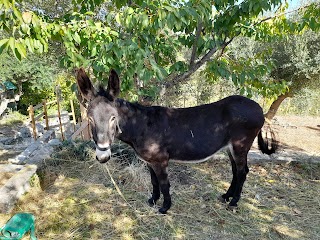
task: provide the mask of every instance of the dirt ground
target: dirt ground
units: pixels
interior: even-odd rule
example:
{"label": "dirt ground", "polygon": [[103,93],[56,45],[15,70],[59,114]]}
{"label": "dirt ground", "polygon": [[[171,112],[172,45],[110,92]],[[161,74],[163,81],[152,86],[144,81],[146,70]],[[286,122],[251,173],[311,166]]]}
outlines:
{"label": "dirt ground", "polygon": [[273,121],[272,129],[273,127],[277,134],[280,143],[283,150],[287,149],[305,152],[309,154],[320,155],[320,117],[300,116],[277,116]]}

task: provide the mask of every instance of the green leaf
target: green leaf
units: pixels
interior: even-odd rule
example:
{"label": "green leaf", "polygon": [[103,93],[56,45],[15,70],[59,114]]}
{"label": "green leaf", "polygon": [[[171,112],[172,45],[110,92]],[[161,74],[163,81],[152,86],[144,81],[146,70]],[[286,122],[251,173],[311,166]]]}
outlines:
{"label": "green leaf", "polygon": [[23,23],[22,25],[21,23],[21,27],[22,33],[27,34],[31,33],[30,32],[30,29],[28,25],[28,24]]}
{"label": "green leaf", "polygon": [[12,37],[10,37],[8,42],[10,47],[13,53],[15,50],[15,39]]}
{"label": "green leaf", "polygon": [[117,32],[113,30],[111,30],[110,33],[110,35],[112,35],[116,37],[120,37],[119,36],[118,32]]}
{"label": "green leaf", "polygon": [[195,9],[191,7],[192,8],[187,8],[185,9],[187,13],[191,15],[196,19],[198,19],[199,16]]}
{"label": "green leaf", "polygon": [[315,30],[317,25],[316,20],[315,22],[315,18],[312,17],[310,20],[309,25],[311,29],[311,30]]}
{"label": "green leaf", "polygon": [[118,12],[115,17],[116,22],[119,24],[121,24],[120,18],[120,14]]}
{"label": "green leaf", "polygon": [[11,9],[13,12],[14,17],[20,21],[22,21],[22,17],[21,12],[15,7],[14,0],[13,3],[11,7]]}
{"label": "green leaf", "polygon": [[108,57],[106,61],[108,62],[106,63],[110,63],[108,64],[112,65],[116,62],[115,61],[112,57]]}
{"label": "green leaf", "polygon": [[123,51],[121,49],[117,48],[113,48],[113,51],[117,58],[120,59],[123,53]]}
{"label": "green leaf", "polygon": [[180,31],[182,26],[182,23],[180,21],[176,21],[175,26],[178,31]]}
{"label": "green leaf", "polygon": [[11,3],[7,0],[2,0],[3,3],[6,9],[10,9],[11,7]]}
{"label": "green leaf", "polygon": [[93,45],[91,51],[91,55],[89,56],[93,57],[96,56],[97,52],[97,46],[95,45]]}
{"label": "green leaf", "polygon": [[103,65],[99,62],[97,62],[95,61],[92,66],[95,71],[99,72],[103,72],[104,70],[104,69]]}
{"label": "green leaf", "polygon": [[107,52],[111,50],[113,48],[114,44],[112,41],[111,43],[107,44],[105,48],[106,53]]}
{"label": "green leaf", "polygon": [[42,46],[44,52],[47,52],[48,50],[48,43],[44,40],[46,39],[41,38],[39,39],[41,43],[41,47]]}
{"label": "green leaf", "polygon": [[26,52],[26,48],[22,43],[16,42],[15,46],[17,51],[18,51],[21,58],[18,60],[21,60],[22,58],[26,58],[27,54]]}
{"label": "green leaf", "polygon": [[76,31],[73,36],[73,38],[77,44],[80,44],[81,43],[81,39],[78,33]]}
{"label": "green leaf", "polygon": [[0,41],[0,55],[6,48],[7,50],[9,39],[3,39],[1,40]]}
{"label": "green leaf", "polygon": [[89,11],[84,14],[86,15],[95,15],[95,13],[91,11]]}
{"label": "green leaf", "polygon": [[144,27],[148,27],[149,23],[149,19],[147,15],[146,14],[142,14],[144,15],[141,15],[141,20],[143,28]]}
{"label": "green leaf", "polygon": [[73,83],[71,86],[71,91],[73,92],[77,92],[78,91],[78,87],[77,83]]}
{"label": "green leaf", "polygon": [[129,14],[130,14],[134,13],[134,9],[131,7],[130,7],[127,9],[128,13]]}

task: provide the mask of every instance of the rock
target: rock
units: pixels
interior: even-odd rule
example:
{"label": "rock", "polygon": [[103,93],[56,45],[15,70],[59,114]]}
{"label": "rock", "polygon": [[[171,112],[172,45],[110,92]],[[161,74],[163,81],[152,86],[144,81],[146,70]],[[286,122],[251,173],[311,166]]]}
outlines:
{"label": "rock", "polygon": [[58,139],[52,139],[47,143],[51,146],[57,146],[62,145],[62,142]]}
{"label": "rock", "polygon": [[30,180],[33,175],[36,174],[37,166],[35,165],[24,165],[23,167],[18,165],[8,165],[9,167],[2,169],[2,172],[10,171],[14,171],[15,173],[5,184],[5,185],[0,187],[0,213],[10,213],[14,207],[15,202],[26,192],[30,190]]}
{"label": "rock", "polygon": [[37,133],[42,135],[44,132],[44,126],[42,124],[38,123],[36,123],[36,125]]}
{"label": "rock", "polygon": [[11,137],[7,137],[9,138],[5,138],[1,140],[1,143],[5,145],[12,145],[20,141],[19,140],[18,138]]}
{"label": "rock", "polygon": [[27,127],[24,127],[20,129],[18,133],[21,138],[28,138],[32,136],[31,131],[31,129]]}

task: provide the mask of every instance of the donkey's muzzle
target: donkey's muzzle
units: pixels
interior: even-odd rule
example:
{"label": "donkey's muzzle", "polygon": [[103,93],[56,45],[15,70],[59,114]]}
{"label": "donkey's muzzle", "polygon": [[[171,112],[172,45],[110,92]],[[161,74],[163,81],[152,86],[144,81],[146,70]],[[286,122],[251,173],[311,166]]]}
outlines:
{"label": "donkey's muzzle", "polygon": [[100,163],[104,163],[106,162],[110,159],[111,155],[111,151],[110,146],[104,147],[99,147],[97,144],[96,146],[96,158]]}

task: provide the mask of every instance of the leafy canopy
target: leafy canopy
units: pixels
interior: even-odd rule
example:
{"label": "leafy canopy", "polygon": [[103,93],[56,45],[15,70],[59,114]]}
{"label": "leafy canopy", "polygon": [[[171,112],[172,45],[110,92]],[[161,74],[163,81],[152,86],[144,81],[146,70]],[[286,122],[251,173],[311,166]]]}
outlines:
{"label": "leafy canopy", "polygon": [[[205,0],[172,1],[166,0],[133,0],[129,1],[119,0],[113,1],[91,0],[85,1],[81,0],[63,1],[56,3],[55,8],[46,6],[38,7],[31,1],[0,0],[0,28],[6,31],[8,36],[0,41],[0,52],[10,49],[17,59],[25,59],[28,51],[34,53],[42,53],[48,51],[50,40],[62,42],[66,50],[61,62],[68,68],[83,66],[91,67],[94,75],[102,82],[111,67],[122,73],[122,90],[128,90],[133,88],[137,79],[150,89],[157,88],[160,81],[166,80],[166,86],[186,81],[196,70],[210,61],[209,72],[229,78],[242,87],[246,84],[255,84],[259,89],[259,81],[243,81],[241,76],[250,76],[255,73],[243,73],[243,71],[225,71],[224,65],[229,64],[223,57],[227,46],[238,36],[252,37],[258,40],[270,40],[275,37],[282,37],[289,33],[295,33],[300,32],[307,28],[318,31],[320,23],[320,9],[318,3],[313,3],[300,10],[302,17],[299,21],[289,21],[284,13],[287,6],[284,0],[248,0],[244,1],[222,0],[211,1]],[[188,53],[187,58],[178,58],[178,53],[186,49]],[[262,64],[257,67],[263,72],[268,66]],[[266,12],[272,13],[271,17],[263,17]]]}

